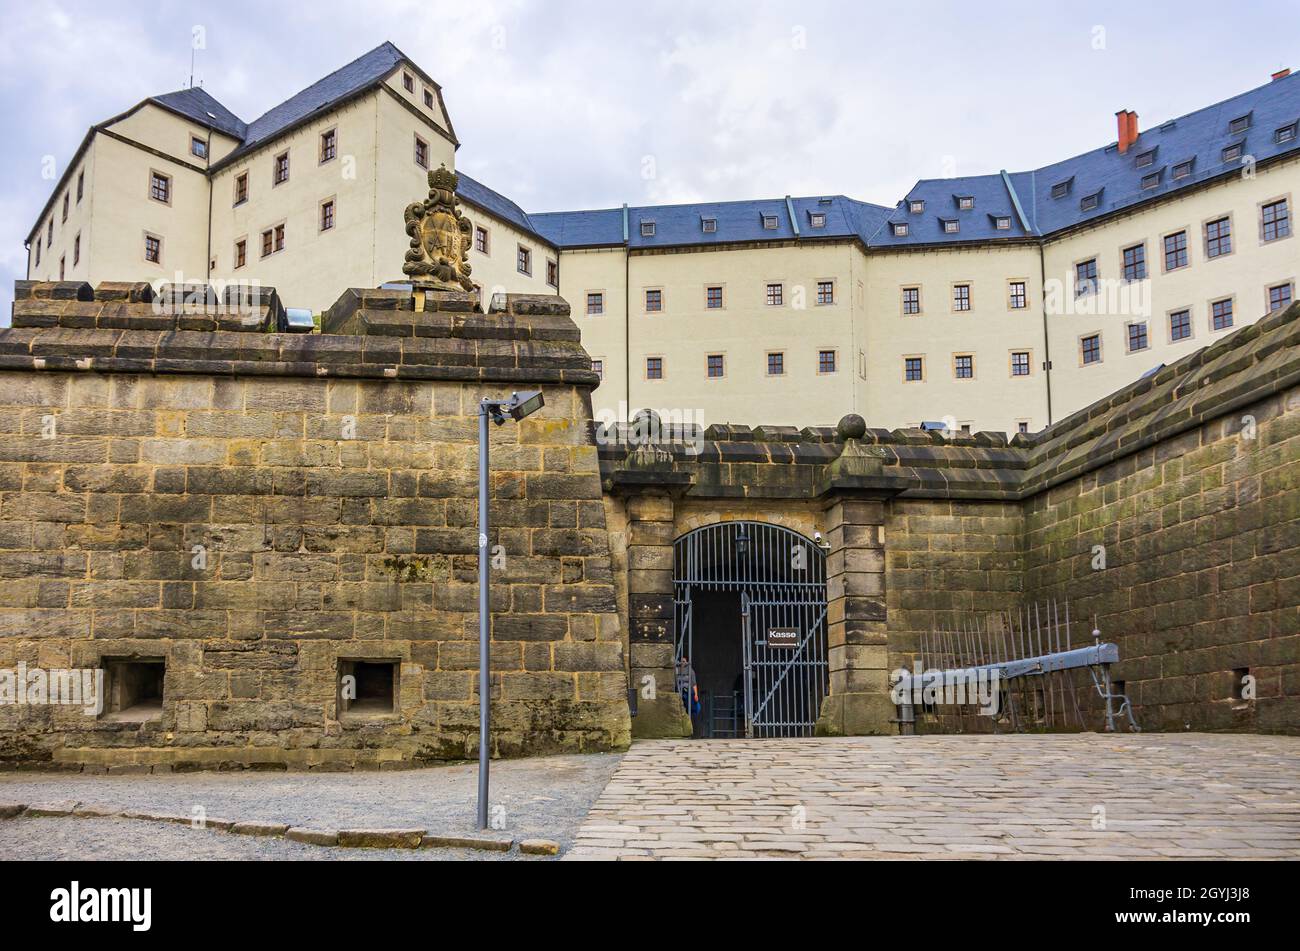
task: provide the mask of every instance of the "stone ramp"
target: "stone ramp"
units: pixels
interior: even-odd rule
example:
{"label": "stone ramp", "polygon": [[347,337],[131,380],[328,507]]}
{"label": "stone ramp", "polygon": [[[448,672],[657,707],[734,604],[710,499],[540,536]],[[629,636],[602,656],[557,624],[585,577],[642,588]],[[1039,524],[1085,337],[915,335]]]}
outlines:
{"label": "stone ramp", "polygon": [[1036,859],[1300,859],[1300,738],[1230,735],[1081,734],[690,742],[651,741],[634,744],[589,814],[565,859],[737,859],[741,858]]}

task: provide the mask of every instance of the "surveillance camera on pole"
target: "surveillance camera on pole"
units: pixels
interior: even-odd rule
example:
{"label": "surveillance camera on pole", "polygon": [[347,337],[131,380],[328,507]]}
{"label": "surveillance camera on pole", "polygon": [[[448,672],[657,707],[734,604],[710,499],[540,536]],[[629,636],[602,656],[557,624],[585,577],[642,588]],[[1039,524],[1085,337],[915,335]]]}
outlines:
{"label": "surveillance camera on pole", "polygon": [[482,399],[479,408],[479,540],[478,551],[479,585],[479,696],[480,716],[479,771],[477,813],[478,828],[482,830],[488,827],[490,692],[490,616],[488,539],[489,533],[489,419],[499,426],[505,424],[507,416],[518,422],[537,412],[545,405],[541,391],[527,391],[513,394],[509,400]]}

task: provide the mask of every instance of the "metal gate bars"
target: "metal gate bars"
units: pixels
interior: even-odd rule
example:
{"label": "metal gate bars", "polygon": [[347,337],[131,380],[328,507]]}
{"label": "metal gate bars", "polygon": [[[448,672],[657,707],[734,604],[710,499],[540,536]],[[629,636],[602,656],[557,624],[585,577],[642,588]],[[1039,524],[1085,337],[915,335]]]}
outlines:
{"label": "metal gate bars", "polygon": [[739,593],[741,614],[743,709],[746,736],[759,738],[812,736],[828,685],[826,626],[827,602],[825,552],[814,542],[785,527],[750,521],[734,521],[703,527],[679,538],[674,544],[675,657],[678,674],[678,689],[684,692],[689,706],[695,695],[693,592],[726,591]]}

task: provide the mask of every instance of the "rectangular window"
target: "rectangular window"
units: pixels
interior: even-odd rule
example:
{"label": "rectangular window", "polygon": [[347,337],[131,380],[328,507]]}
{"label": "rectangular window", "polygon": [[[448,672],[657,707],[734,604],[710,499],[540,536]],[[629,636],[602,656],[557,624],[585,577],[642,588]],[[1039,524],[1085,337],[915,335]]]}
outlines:
{"label": "rectangular window", "polygon": [[274,232],[274,248],[276,252],[284,250],[285,246],[285,234],[286,230],[285,225],[281,224],[275,227]]}
{"label": "rectangular window", "polygon": [[170,177],[157,172],[151,172],[150,197],[154,200],[161,202],[165,204],[170,203]]}
{"label": "rectangular window", "polygon": [[53,245],[54,227],[54,222],[52,217],[48,223],[47,236],[47,246],[52,249]]}
{"label": "rectangular window", "polygon": [[767,375],[772,376],[779,376],[784,375],[784,356],[783,352],[773,352],[767,354]]}
{"label": "rectangular window", "polygon": [[1081,211],[1089,211],[1094,210],[1099,207],[1101,193],[1095,193],[1081,199],[1080,204]]}
{"label": "rectangular window", "polygon": [[1164,237],[1165,265],[1166,272],[1188,266],[1188,258],[1187,231],[1181,231]]}
{"label": "rectangular window", "polygon": [[234,205],[238,206],[246,202],[249,196],[249,190],[248,173],[245,172],[238,175],[235,180],[235,186]]}
{"label": "rectangular window", "polygon": [[149,235],[145,235],[145,261],[152,263],[160,263],[161,257],[161,239],[155,236]]}
{"label": "rectangular window", "polygon": [[971,289],[969,284],[959,284],[954,286],[953,291],[953,311],[964,312],[971,310]]}
{"label": "rectangular window", "polygon": [[1191,338],[1192,334],[1191,315],[1189,310],[1181,310],[1169,314],[1170,334],[1170,341],[1174,342]]}
{"label": "rectangular window", "polygon": [[1186,161],[1178,164],[1174,166],[1172,174],[1174,180],[1181,180],[1191,176],[1193,169],[1193,161]]}
{"label": "rectangular window", "polygon": [[1029,434],[1029,423],[1022,421],[1018,423],[1018,432],[1022,434]]}
{"label": "rectangular window", "polygon": [[289,177],[289,154],[287,151],[275,157],[273,161],[273,185],[278,185],[288,181]]}
{"label": "rectangular window", "polygon": [[1081,297],[1096,292],[1098,271],[1096,258],[1076,264],[1076,297]]}
{"label": "rectangular window", "polygon": [[1009,303],[1010,309],[1025,309],[1027,305],[1026,294],[1026,283],[1022,281],[1013,281],[1009,283]]}
{"label": "rectangular window", "polygon": [[954,374],[957,379],[972,379],[974,374],[973,371],[973,355],[958,355],[954,357]]}
{"label": "rectangular window", "polygon": [[725,368],[724,356],[717,354],[707,355],[707,374],[709,378],[720,378],[724,376]]}
{"label": "rectangular window", "polygon": [[762,220],[763,228],[766,230],[776,230],[779,225],[778,217],[774,215],[763,215]]}
{"label": "rectangular window", "polygon": [[41,260],[42,239],[38,236],[35,248],[35,266],[39,267]]}
{"label": "rectangular window", "polygon": [[1212,328],[1216,331],[1229,329],[1233,326],[1234,320],[1232,298],[1211,303]]}
{"label": "rectangular window", "polygon": [[657,313],[662,311],[663,305],[662,290],[658,289],[648,289],[645,293],[645,310],[649,313]]}
{"label": "rectangular window", "polygon": [[423,89],[423,100],[426,107],[433,110],[435,100],[432,91],[428,89]]}
{"label": "rectangular window", "polygon": [[1205,228],[1205,238],[1206,256],[1211,259],[1231,253],[1232,249],[1231,218],[1225,217],[1206,223]]}
{"label": "rectangular window", "polygon": [[833,305],[835,301],[834,281],[819,281],[817,285],[817,305]]}
{"label": "rectangular window", "polygon": [[80,245],[81,237],[79,233],[74,238],[73,256],[74,260],[73,262],[75,268],[79,263],[80,255]]}
{"label": "rectangular window", "polygon": [[1137,322],[1129,324],[1127,329],[1128,335],[1128,348],[1129,352],[1134,352],[1147,349],[1149,345],[1148,334],[1148,327],[1146,322]]}
{"label": "rectangular window", "polygon": [[1011,225],[1011,218],[1004,216],[999,216],[995,218],[995,226],[996,230],[1009,230]]}
{"label": "rectangular window", "polygon": [[820,229],[825,227],[826,221],[826,215],[823,213],[810,213],[810,226],[815,229]]}
{"label": "rectangular window", "polygon": [[1269,311],[1272,312],[1287,307],[1292,303],[1293,295],[1293,285],[1289,283],[1269,287],[1268,295],[1269,299]]}
{"label": "rectangular window", "polygon": [[234,262],[234,268],[237,269],[244,267],[247,259],[247,241],[241,239],[235,243]]}
{"label": "rectangular window", "polygon": [[417,135],[414,140],[414,160],[416,164],[422,168],[428,168],[428,146],[426,142]]}
{"label": "rectangular window", "polygon": [[909,231],[909,225],[905,222],[898,223],[894,223],[892,226],[894,236],[899,237],[904,237],[908,235]]}
{"label": "rectangular window", "polygon": [[1101,362],[1101,340],[1099,334],[1094,334],[1082,338],[1080,343],[1082,362],[1085,366]]}
{"label": "rectangular window", "polygon": [[1274,136],[1276,144],[1282,144],[1294,141],[1297,137],[1297,123],[1293,123],[1286,126],[1281,127],[1276,130]]}
{"label": "rectangular window", "polygon": [[1140,244],[1123,250],[1123,273],[1125,281],[1136,281],[1145,279],[1147,275],[1145,256],[1145,245]]}
{"label": "rectangular window", "polygon": [[412,75],[404,72],[402,82],[405,90],[410,93],[414,93],[414,79]]}
{"label": "rectangular window", "polygon": [[1011,355],[1011,375],[1015,377],[1030,376],[1030,356],[1029,352],[1013,352]]}
{"label": "rectangular window", "polygon": [[81,202],[84,194],[84,178],[85,174],[84,170],[79,173],[78,177],[76,195],[76,200],[78,204]]}
{"label": "rectangular window", "polygon": [[907,287],[902,289],[902,311],[904,315],[915,315],[920,313],[920,287]]}
{"label": "rectangular window", "polygon": [[604,315],[604,303],[603,292],[589,292],[587,296],[586,314],[590,316]]}
{"label": "rectangular window", "polygon": [[1225,164],[1237,161],[1243,156],[1243,148],[1242,144],[1238,143],[1224,148],[1222,152],[1222,159]]}
{"label": "rectangular window", "polygon": [[530,276],[532,272],[531,257],[531,250],[519,244],[517,251],[517,272]]}
{"label": "rectangular window", "polygon": [[960,210],[972,210],[975,206],[975,201],[973,197],[969,196],[963,196],[958,199],[958,206]]}
{"label": "rectangular window", "polygon": [[646,377],[650,380],[658,380],[663,379],[663,359],[660,357],[648,357],[646,360]]}
{"label": "rectangular window", "polygon": [[65,274],[66,270],[65,266],[66,262],[66,255],[62,255],[60,258],[59,267],[59,280],[61,281],[65,279]]}
{"label": "rectangular window", "polygon": [[955,219],[948,219],[943,221],[943,229],[945,233],[959,233],[959,222]]}
{"label": "rectangular window", "polygon": [[1229,124],[1229,134],[1234,135],[1238,135],[1248,130],[1251,124],[1251,116],[1249,114],[1233,119]]}
{"label": "rectangular window", "polygon": [[923,368],[923,358],[919,357],[910,357],[904,359],[905,380],[911,382],[922,381],[924,373]]}
{"label": "rectangular window", "polygon": [[207,145],[206,140],[197,136],[191,136],[191,154],[200,158],[206,159],[207,155]]}
{"label": "rectangular window", "polygon": [[475,250],[486,255],[489,254],[489,235],[487,229],[481,226],[476,226],[474,230],[474,244]]}
{"label": "rectangular window", "polygon": [[653,237],[656,233],[656,224],[654,221],[646,220],[641,222],[640,227],[642,237]]}
{"label": "rectangular window", "polygon": [[1136,156],[1135,161],[1135,167],[1140,168],[1149,167],[1154,163],[1155,155],[1155,150],[1149,150]]}
{"label": "rectangular window", "polygon": [[336,156],[337,152],[337,132],[333,128],[321,134],[320,151],[320,162],[323,163],[333,160]]}
{"label": "rectangular window", "polygon": [[769,306],[781,306],[783,303],[783,285],[779,283],[769,283],[766,287],[766,301]]}
{"label": "rectangular window", "polygon": [[831,374],[836,372],[837,368],[837,351],[833,350],[820,350],[818,357],[818,374]]}
{"label": "rectangular window", "polygon": [[603,382],[604,379],[604,364],[603,360],[597,359],[593,359],[591,362],[592,369]]}
{"label": "rectangular window", "polygon": [[1289,210],[1287,199],[1282,199],[1262,206],[1262,237],[1265,242],[1271,241],[1290,236]]}
{"label": "rectangular window", "polygon": [[1064,182],[1058,183],[1052,186],[1051,195],[1052,199],[1059,199],[1068,196],[1071,190],[1072,180]]}
{"label": "rectangular window", "polygon": [[261,233],[261,257],[268,257],[273,251],[273,231],[269,229]]}
{"label": "rectangular window", "polygon": [[325,231],[333,229],[335,221],[335,210],[334,201],[331,200],[321,203],[320,231]]}
{"label": "rectangular window", "polygon": [[925,206],[925,201],[921,199],[913,199],[909,201],[909,211],[913,214],[920,214],[924,212]]}
{"label": "rectangular window", "polygon": [[552,287],[558,289],[559,284],[558,267],[558,262],[552,259],[547,259],[547,284]]}
{"label": "rectangular window", "polygon": [[721,309],[723,306],[723,288],[720,286],[710,286],[706,288],[706,305],[707,309]]}
{"label": "rectangular window", "polygon": [[717,219],[710,217],[703,217],[701,221],[702,232],[707,233],[716,233],[717,229]]}

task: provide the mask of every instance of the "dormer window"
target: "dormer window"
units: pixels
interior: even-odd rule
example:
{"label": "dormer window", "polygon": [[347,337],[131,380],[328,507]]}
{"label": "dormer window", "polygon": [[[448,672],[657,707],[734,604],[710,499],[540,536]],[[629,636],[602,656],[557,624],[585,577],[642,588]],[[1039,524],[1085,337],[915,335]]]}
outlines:
{"label": "dormer window", "polygon": [[924,212],[925,208],[925,201],[921,199],[914,199],[909,202],[909,209],[912,214],[919,214]]}
{"label": "dormer window", "polygon": [[778,217],[775,215],[768,215],[766,214],[762,216],[762,225],[765,230],[777,230],[779,225]]}
{"label": "dormer window", "polygon": [[943,231],[946,233],[959,233],[959,222],[955,219],[941,219]]}
{"label": "dormer window", "polygon": [[1172,176],[1175,181],[1190,177],[1193,171],[1194,165],[1194,160],[1189,160],[1178,164],[1173,167]]}
{"label": "dormer window", "polygon": [[906,237],[909,233],[909,228],[908,224],[904,222],[892,224],[892,232],[895,237]]}
{"label": "dormer window", "polygon": [[1274,137],[1276,143],[1281,144],[1295,141],[1297,137],[1297,123],[1293,123],[1277,129]]}
{"label": "dormer window", "polygon": [[1066,197],[1071,193],[1072,187],[1072,178],[1053,185],[1051,191],[1051,198],[1058,199]]}
{"label": "dormer window", "polygon": [[1080,207],[1082,211],[1089,211],[1097,209],[1100,205],[1101,193],[1100,191],[1081,198]]}
{"label": "dormer window", "polygon": [[717,229],[717,219],[713,217],[703,217],[701,221],[701,225],[703,233],[716,233]]}
{"label": "dormer window", "polygon": [[1243,143],[1236,143],[1223,149],[1222,158],[1224,163],[1236,162],[1241,159],[1244,151]]}
{"label": "dormer window", "polygon": [[1135,161],[1135,167],[1140,168],[1149,167],[1155,162],[1156,150],[1152,149],[1137,155]]}
{"label": "dormer window", "polygon": [[1157,171],[1143,177],[1141,181],[1141,187],[1144,191],[1154,189],[1160,185],[1162,176],[1162,171]]}
{"label": "dormer window", "polygon": [[815,229],[820,229],[825,227],[826,223],[826,216],[824,213],[814,212],[809,215],[810,221],[810,226]]}
{"label": "dormer window", "polygon": [[994,219],[994,226],[996,230],[1009,230],[1011,226],[1011,220],[1009,216],[996,216]]}
{"label": "dormer window", "polygon": [[972,210],[975,206],[975,199],[971,196],[957,196],[957,203],[959,210]]}
{"label": "dormer window", "polygon": [[641,237],[654,237],[656,233],[656,223],[652,220],[641,220],[640,225]]}
{"label": "dormer window", "polygon": [[1251,127],[1251,113],[1235,118],[1230,121],[1228,130],[1230,135],[1238,135],[1243,133]]}

